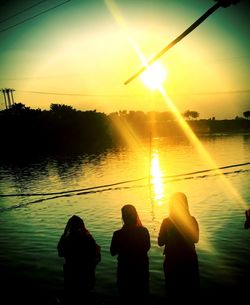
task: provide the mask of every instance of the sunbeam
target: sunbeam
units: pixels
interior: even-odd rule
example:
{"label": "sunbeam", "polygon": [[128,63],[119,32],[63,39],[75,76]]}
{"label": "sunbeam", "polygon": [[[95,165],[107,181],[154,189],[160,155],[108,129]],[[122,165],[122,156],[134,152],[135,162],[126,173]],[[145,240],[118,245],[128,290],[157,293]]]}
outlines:
{"label": "sunbeam", "polygon": [[165,89],[161,86],[160,85],[159,89],[167,105],[171,110],[174,114],[180,125],[185,134],[188,138],[194,145],[196,149],[205,162],[214,168],[217,168],[216,173],[221,175],[220,176],[221,180],[226,190],[227,194],[232,196],[236,201],[236,203],[240,205],[242,209],[247,209],[248,205],[247,204],[243,199],[238,192],[229,181],[222,173],[219,169],[218,166],[211,156],[204,147],[198,138],[184,119],[180,113],[177,108],[168,96]]}
{"label": "sunbeam", "polygon": [[[218,166],[199,140],[181,114],[173,102],[168,96],[165,90],[159,81],[155,87],[161,94],[167,107],[172,111],[178,123],[182,129],[184,133],[193,145],[207,165],[217,169],[216,173],[219,177],[226,194],[227,194],[234,203],[239,205],[243,209],[247,209],[248,205],[243,199],[238,192],[220,170]],[[148,67],[147,61],[140,49],[130,35],[124,19],[118,7],[113,0],[105,1],[105,2],[113,17],[121,27],[126,35],[126,36],[132,47],[136,53],[141,62],[144,67]],[[150,173],[153,178],[152,182],[154,186],[155,197],[156,201],[161,196],[160,179],[160,168],[157,164],[153,155],[150,158]],[[200,247],[205,250],[216,255],[217,251],[208,240],[208,236],[203,235],[203,237],[200,243]],[[205,232],[202,228],[201,230]]]}

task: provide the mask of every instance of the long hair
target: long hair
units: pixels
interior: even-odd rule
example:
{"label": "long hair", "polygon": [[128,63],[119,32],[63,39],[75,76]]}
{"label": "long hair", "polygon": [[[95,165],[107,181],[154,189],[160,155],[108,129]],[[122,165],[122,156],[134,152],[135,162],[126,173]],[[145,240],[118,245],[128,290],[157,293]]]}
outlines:
{"label": "long hair", "polygon": [[184,193],[180,192],[175,192],[170,198],[169,206],[170,210],[169,217],[172,222],[182,235],[186,238],[190,239],[194,242],[198,242],[199,238],[199,231],[198,224],[194,222],[194,218],[190,215],[187,197]]}
{"label": "long hair", "polygon": [[64,232],[64,234],[69,235],[79,234],[82,235],[86,235],[90,234],[88,230],[86,228],[84,222],[81,217],[80,217],[76,215],[72,215],[74,216],[70,217],[66,225]]}
{"label": "long hair", "polygon": [[181,218],[186,216],[190,216],[188,202],[187,198],[185,194],[181,192],[176,192],[170,197],[169,206],[169,214],[171,219],[177,221]]}
{"label": "long hair", "polygon": [[142,226],[142,224],[139,217],[135,207],[134,206],[130,204],[127,204],[123,206],[121,210],[122,214],[122,218],[124,223],[124,225],[129,225]]}

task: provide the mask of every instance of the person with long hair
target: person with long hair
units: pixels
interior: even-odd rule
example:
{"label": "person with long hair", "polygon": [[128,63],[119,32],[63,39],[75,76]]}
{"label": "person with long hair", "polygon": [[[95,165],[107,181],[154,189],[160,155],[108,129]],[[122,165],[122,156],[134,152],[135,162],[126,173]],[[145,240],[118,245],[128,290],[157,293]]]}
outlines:
{"label": "person with long hair", "polygon": [[143,226],[141,222],[135,207],[130,204],[126,204],[121,209],[123,224],[122,228],[114,232],[113,235],[110,248],[110,252],[112,256],[117,255],[118,262],[117,267],[117,284],[120,297],[124,304],[144,304],[149,294],[149,265],[148,252],[150,248],[150,236],[147,228]]}
{"label": "person with long hair", "polygon": [[163,265],[166,287],[168,296],[183,297],[179,292],[184,292],[186,297],[190,296],[191,298],[199,296],[199,271],[198,260],[195,245],[199,240],[199,228],[197,220],[190,214],[189,210],[187,197],[184,193],[178,192],[170,196],[169,209],[169,216],[162,221],[158,237],[158,246],[164,246],[164,252],[165,257]]}
{"label": "person with long hair", "polygon": [[82,218],[76,215],[69,218],[63,233],[57,245],[58,255],[65,258],[65,262],[63,267],[64,275],[64,285],[66,304],[78,304],[84,301],[89,301],[91,293],[95,284],[95,273],[96,265],[101,261],[101,256],[100,247],[90,233],[86,228]]}

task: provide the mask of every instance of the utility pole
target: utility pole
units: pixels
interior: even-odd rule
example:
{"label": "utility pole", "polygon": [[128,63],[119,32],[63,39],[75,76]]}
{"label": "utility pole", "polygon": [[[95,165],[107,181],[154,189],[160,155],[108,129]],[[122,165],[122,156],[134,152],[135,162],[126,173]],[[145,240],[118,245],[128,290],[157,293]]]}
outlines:
{"label": "utility pole", "polygon": [[5,105],[6,109],[11,108],[11,106],[15,104],[14,100],[13,91],[15,91],[14,89],[8,88],[4,88],[6,89],[1,89],[2,93],[3,93]]}

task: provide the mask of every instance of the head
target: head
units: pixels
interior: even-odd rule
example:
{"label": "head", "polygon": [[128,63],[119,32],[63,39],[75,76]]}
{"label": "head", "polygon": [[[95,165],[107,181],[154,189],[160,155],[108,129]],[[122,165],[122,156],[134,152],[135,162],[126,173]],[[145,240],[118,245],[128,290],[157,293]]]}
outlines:
{"label": "head", "polygon": [[88,232],[83,221],[79,216],[75,215],[71,216],[68,221],[65,229],[65,233],[71,234],[80,233],[86,233]]}
{"label": "head", "polygon": [[181,192],[175,192],[170,198],[169,205],[170,217],[175,218],[179,218],[185,215],[189,214],[188,200],[185,194]]}
{"label": "head", "polygon": [[122,214],[122,218],[124,223],[124,225],[133,225],[140,226],[142,225],[135,207],[134,206],[130,204],[127,204],[123,206],[121,210]]}

